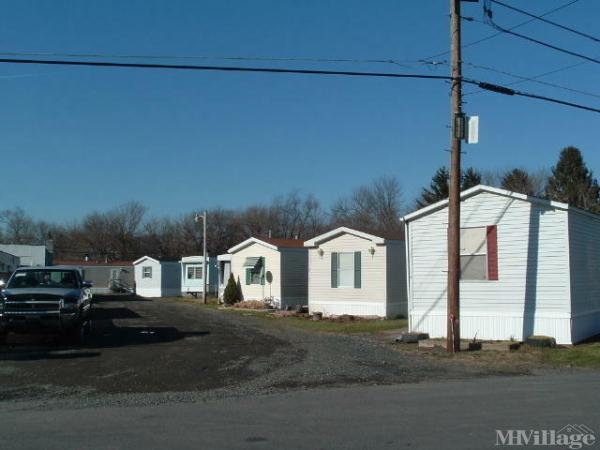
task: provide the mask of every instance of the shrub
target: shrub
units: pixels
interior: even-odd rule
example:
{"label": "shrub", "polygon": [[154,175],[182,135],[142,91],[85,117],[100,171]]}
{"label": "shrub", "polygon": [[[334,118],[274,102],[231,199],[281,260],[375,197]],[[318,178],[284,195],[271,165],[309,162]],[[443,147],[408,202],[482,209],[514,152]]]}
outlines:
{"label": "shrub", "polygon": [[234,277],[233,274],[231,274],[227,283],[227,285],[224,291],[223,298],[225,305],[232,305],[239,301],[241,296],[240,295],[239,289]]}

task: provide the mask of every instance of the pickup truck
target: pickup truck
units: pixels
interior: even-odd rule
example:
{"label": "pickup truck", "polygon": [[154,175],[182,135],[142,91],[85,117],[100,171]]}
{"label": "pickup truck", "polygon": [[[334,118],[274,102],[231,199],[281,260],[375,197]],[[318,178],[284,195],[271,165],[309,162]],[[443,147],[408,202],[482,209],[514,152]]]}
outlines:
{"label": "pickup truck", "polygon": [[91,283],[82,280],[80,273],[77,269],[57,266],[19,268],[10,277],[4,289],[0,290],[0,343],[5,342],[8,332],[25,333],[54,332],[65,334],[73,340],[79,341],[83,335],[84,325],[89,319],[92,304]]}

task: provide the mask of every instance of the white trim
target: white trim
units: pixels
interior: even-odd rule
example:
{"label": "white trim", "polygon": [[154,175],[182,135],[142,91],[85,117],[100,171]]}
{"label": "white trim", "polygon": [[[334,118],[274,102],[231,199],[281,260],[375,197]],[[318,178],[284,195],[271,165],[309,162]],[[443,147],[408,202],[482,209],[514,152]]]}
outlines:
{"label": "white trim", "polygon": [[[183,263],[197,263],[202,264],[204,260],[204,257],[200,255],[201,256],[190,256],[182,257],[180,261],[178,262]],[[208,254],[206,256],[207,263],[210,259],[210,258]]]}
{"label": "white trim", "polygon": [[[465,199],[483,192],[494,194],[526,201],[544,206],[565,210],[571,210],[600,220],[600,216],[572,207],[565,203],[542,199],[498,188],[482,185],[478,185],[461,192],[461,200]],[[400,218],[406,222],[410,221],[444,208],[448,205],[448,198],[430,205],[406,215]]]}
{"label": "white trim", "polygon": [[136,265],[146,260],[149,260],[157,264],[160,264],[160,261],[148,256],[143,256],[132,263],[132,265]]}
{"label": "white trim", "polygon": [[407,311],[408,325],[409,329],[411,329],[411,316],[408,312],[413,309],[412,288],[412,277],[410,269],[411,265],[410,266],[412,256],[410,240],[409,225],[407,222],[404,222],[405,234],[405,248],[406,270],[407,296]]}
{"label": "white trim", "polygon": [[570,232],[571,220],[569,212],[567,212],[566,217],[565,223],[566,233],[566,249],[567,247],[566,256],[566,266],[568,270],[566,272],[566,283],[568,299],[569,308],[572,318],[573,300],[573,293],[571,283],[572,271],[573,269],[571,265],[571,251]]}
{"label": "white trim", "polygon": [[306,241],[304,244],[305,247],[315,247],[319,245],[319,243],[326,241],[343,234],[348,234],[368,240],[372,241],[375,244],[383,245],[386,241],[384,238],[367,233],[356,230],[346,227],[339,227],[330,231],[317,236],[311,239]]}
{"label": "white trim", "polygon": [[277,246],[266,242],[254,237],[251,237],[231,248],[228,251],[229,254],[235,253],[253,244],[257,244],[262,245],[270,249],[275,250],[279,250]]}
{"label": "white trim", "polygon": [[231,261],[231,254],[222,254],[217,256],[217,261]]}

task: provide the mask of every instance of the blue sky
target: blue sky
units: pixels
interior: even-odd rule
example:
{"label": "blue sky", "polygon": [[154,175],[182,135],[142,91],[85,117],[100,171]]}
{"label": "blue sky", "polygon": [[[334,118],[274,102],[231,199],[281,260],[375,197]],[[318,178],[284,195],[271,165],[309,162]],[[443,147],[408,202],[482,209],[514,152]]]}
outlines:
{"label": "blue sky", "polygon": [[[2,209],[20,206],[37,218],[62,222],[73,220],[92,210],[107,209],[134,199],[148,205],[150,216],[175,215],[197,208],[220,206],[233,208],[270,201],[275,195],[298,188],[315,194],[326,208],[338,197],[380,175],[395,175],[400,179],[406,201],[410,203],[438,167],[448,162],[448,85],[442,81],[320,77],[289,75],[216,73],[0,65],[0,131],[2,150]],[[198,1],[13,1],[0,1],[0,51],[123,54],[292,57],[418,60],[446,50],[449,44],[447,1],[278,0]],[[600,172],[600,115],[550,104],[488,93],[465,96],[467,113],[480,116],[480,145],[465,146],[464,164],[486,170],[520,166],[534,170],[553,165],[562,146],[580,146],[591,169]],[[464,61],[529,76],[577,63],[578,59],[504,35],[463,50]],[[397,66],[380,64],[244,63],[209,60],[196,63],[350,70],[379,70],[447,75],[448,67]],[[519,31],[598,58],[600,45],[538,22],[522,27]],[[581,0],[547,18],[596,34],[600,2]],[[600,95],[598,64],[588,63],[541,79]],[[515,88],[600,107],[600,99],[527,82]],[[464,44],[495,32],[489,26],[476,21],[463,24]],[[568,0],[506,1],[540,14]],[[515,81],[509,77],[464,66],[464,76],[500,83]],[[495,21],[508,27],[527,19],[495,5]],[[482,20],[481,4],[463,4],[463,15]]]}

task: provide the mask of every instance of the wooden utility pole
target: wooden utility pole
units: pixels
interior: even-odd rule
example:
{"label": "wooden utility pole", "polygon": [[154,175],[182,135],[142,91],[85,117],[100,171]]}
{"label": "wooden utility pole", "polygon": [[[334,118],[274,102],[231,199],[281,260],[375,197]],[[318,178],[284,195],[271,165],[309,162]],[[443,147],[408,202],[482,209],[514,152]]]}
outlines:
{"label": "wooden utility pole", "polygon": [[208,274],[207,265],[207,259],[206,255],[207,247],[207,214],[206,209],[203,213],[203,303],[206,304],[207,302],[207,272]]}
{"label": "wooden utility pole", "polygon": [[451,157],[449,191],[448,222],[448,248],[447,325],[447,352],[460,352],[460,328],[459,315],[460,309],[459,292],[460,270],[460,192],[461,170],[461,140],[464,136],[465,125],[462,110],[461,30],[460,5],[461,0],[450,0],[451,73],[452,79],[451,86],[451,126],[452,130],[451,143]]}
{"label": "wooden utility pole", "polygon": [[207,302],[207,257],[206,253],[207,233],[207,214],[206,209],[201,215],[196,212],[194,219],[197,224],[201,219],[203,223],[203,253],[202,278],[203,282],[202,299],[204,304],[208,303]]}

